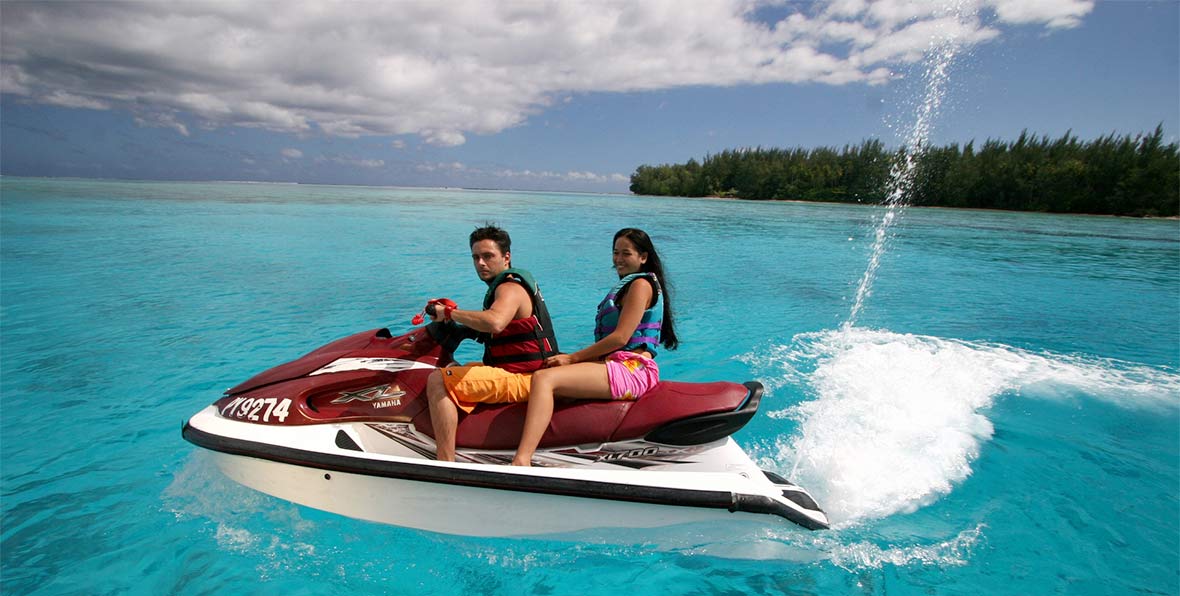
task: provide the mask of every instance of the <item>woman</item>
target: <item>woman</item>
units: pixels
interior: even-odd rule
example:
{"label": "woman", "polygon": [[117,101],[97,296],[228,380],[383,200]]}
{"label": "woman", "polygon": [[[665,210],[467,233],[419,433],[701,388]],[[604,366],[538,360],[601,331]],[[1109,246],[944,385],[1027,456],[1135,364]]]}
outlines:
{"label": "woman", "polygon": [[551,419],[555,394],[574,399],[638,399],[659,381],[659,370],[653,359],[659,343],[670,350],[677,348],[678,342],[673,326],[672,312],[661,262],[649,236],[640,229],[624,228],[614,235],[613,262],[620,279],[598,306],[595,331],[595,343],[572,354],[559,354],[546,359],[546,367],[533,373],[527,412],[521,439],[512,465],[529,466],[533,455]]}

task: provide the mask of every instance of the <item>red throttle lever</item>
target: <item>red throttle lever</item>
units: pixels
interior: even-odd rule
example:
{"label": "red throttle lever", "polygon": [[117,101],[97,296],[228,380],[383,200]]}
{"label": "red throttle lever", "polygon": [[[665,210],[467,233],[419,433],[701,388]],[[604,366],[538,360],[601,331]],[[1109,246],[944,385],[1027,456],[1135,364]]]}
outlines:
{"label": "red throttle lever", "polygon": [[[451,312],[457,308],[457,304],[448,298],[430,299],[426,304],[423,311],[413,317],[411,323],[414,325],[419,325],[423,323],[427,314],[437,319],[448,320],[451,318]],[[441,315],[438,310],[441,305],[442,309]]]}

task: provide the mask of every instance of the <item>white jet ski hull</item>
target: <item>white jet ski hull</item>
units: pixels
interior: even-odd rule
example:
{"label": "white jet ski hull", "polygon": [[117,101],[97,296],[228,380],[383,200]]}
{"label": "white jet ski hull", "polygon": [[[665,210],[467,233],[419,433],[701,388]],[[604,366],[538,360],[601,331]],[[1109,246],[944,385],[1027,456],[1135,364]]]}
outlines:
{"label": "white jet ski hull", "polygon": [[[389,424],[353,423],[286,427],[253,425],[221,417],[213,405],[194,416],[183,429],[187,439],[212,450],[215,463],[227,477],[250,488],[298,504],[359,519],[448,534],[495,537],[561,534],[607,528],[655,528],[689,523],[744,519],[784,524],[788,520],[812,529],[827,527],[827,517],[816,507],[812,510],[784,496],[784,491],[804,491],[787,483],[770,480],[728,436],[693,456],[694,462],[638,469],[552,454],[542,456],[551,467],[518,468],[513,466],[434,461],[373,429]],[[510,453],[479,452],[462,454],[473,460],[512,458]]]}

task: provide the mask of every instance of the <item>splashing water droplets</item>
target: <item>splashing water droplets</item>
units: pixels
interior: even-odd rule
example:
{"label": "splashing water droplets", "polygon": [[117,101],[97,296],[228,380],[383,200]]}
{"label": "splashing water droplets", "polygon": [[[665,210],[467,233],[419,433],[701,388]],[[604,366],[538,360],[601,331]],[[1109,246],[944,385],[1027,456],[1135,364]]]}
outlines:
{"label": "splashing water droplets", "polygon": [[[925,84],[925,92],[915,118],[904,139],[904,150],[891,168],[887,185],[888,192],[883,203],[885,210],[877,223],[873,236],[868,265],[859,283],[848,319],[843,326],[844,330],[852,328],[863,311],[891,236],[890,230],[903,213],[911,194],[918,161],[928,146],[933,119],[939,114],[945,94],[950,68],[959,54],[961,46],[954,27],[950,27],[944,35],[931,41],[923,62],[925,66],[922,80]],[[955,3],[948,7],[948,12],[955,16],[955,22],[968,18],[975,18],[974,11],[965,9],[962,3]]]}
{"label": "splashing water droplets", "polygon": [[1180,408],[1180,375],[1173,370],[1108,359],[1022,350],[1004,345],[854,328],[799,334],[790,345],[750,356],[752,365],[764,369],[770,391],[787,384],[804,386],[815,398],[767,414],[774,419],[792,419],[798,426],[797,434],[780,436],[760,462],[808,488],[838,527],[913,511],[937,501],[972,474],[972,464],[995,431],[986,411],[1001,397],[1054,400],[1083,395],[1124,408],[1163,412]]}
{"label": "splashing water droplets", "polygon": [[890,170],[887,193],[874,229],[867,266],[859,282],[849,317],[837,330],[796,336],[792,344],[760,355],[772,369],[767,389],[787,384],[805,387],[816,398],[768,415],[796,421],[798,433],[781,437],[761,461],[784,472],[809,490],[824,505],[836,526],[847,526],[921,508],[935,502],[972,474],[972,464],[995,431],[985,412],[999,396],[1036,388],[1030,394],[1049,395],[1079,391],[1129,407],[1176,407],[1180,379],[1175,373],[1110,361],[1091,361],[1063,355],[1029,353],[1012,347],[895,333],[857,327],[890,241],[912,195],[918,164],[928,146],[933,123],[941,110],[951,68],[964,46],[955,24],[977,18],[974,6],[950,5],[945,35],[933,40],[922,64],[924,88],[910,124],[904,128],[904,147]]}

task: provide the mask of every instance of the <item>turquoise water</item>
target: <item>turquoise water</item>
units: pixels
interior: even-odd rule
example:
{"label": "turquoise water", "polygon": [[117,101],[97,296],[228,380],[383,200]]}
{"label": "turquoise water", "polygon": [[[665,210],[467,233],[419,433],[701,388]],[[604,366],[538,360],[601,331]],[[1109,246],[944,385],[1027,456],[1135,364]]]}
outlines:
{"label": "turquoise water", "polygon": [[[5,594],[453,594],[737,594],[1178,593],[1180,584],[1180,223],[911,208],[897,225],[856,326],[842,330],[867,261],[879,210],[871,207],[555,194],[252,184],[152,183],[4,178],[0,182],[0,427],[1,587]],[[444,295],[473,306],[483,293],[470,267],[465,235],[483,221],[497,221],[514,234],[514,261],[540,278],[564,348],[585,345],[595,304],[612,280],[610,237],[620,226],[639,226],[651,232],[669,268],[683,345],[660,358],[665,377],[687,380],[759,379],[769,387],[762,413],[735,437],[763,464],[808,487],[837,523],[832,531],[808,533],[777,522],[733,528],[725,538],[698,526],[629,535],[621,543],[459,538],[362,522],[292,505],[232,484],[179,435],[180,423],[233,383],[347,333],[383,325],[403,329],[426,298]]]}

